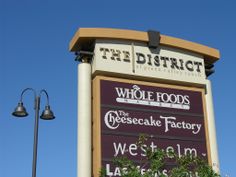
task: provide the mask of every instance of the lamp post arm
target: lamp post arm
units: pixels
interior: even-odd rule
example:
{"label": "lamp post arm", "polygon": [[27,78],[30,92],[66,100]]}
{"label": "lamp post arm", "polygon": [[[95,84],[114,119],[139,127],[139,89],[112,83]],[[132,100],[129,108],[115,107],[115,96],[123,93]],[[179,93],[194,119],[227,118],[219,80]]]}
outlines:
{"label": "lamp post arm", "polygon": [[33,91],[34,95],[34,100],[36,97],[36,91],[32,88],[28,88],[24,89],[21,93],[20,102],[24,101],[23,100],[23,96],[25,92],[29,90]]}
{"label": "lamp post arm", "polygon": [[49,104],[49,97],[47,91],[44,89],[42,89],[39,94],[41,97],[42,92],[43,93],[46,95],[47,101],[47,107]]}

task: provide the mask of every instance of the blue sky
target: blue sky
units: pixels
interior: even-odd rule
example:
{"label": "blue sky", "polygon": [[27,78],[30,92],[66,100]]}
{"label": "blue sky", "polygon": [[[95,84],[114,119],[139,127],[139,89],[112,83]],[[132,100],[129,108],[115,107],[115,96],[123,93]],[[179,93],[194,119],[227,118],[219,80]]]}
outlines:
{"label": "blue sky", "polygon": [[[32,87],[38,90],[45,88],[49,94],[51,106],[56,116],[55,120],[50,122],[40,120],[39,135],[37,176],[44,177],[51,176],[64,177],[76,177],[76,142],[77,122],[76,118],[77,112],[77,64],[74,60],[74,55],[68,51],[69,42],[79,27],[103,27],[129,29],[144,31],[151,29],[157,30],[164,34],[196,42],[219,49],[221,53],[221,58],[215,65],[216,73],[210,77],[213,86],[214,102],[220,163],[222,175],[228,174],[232,177],[236,176],[235,159],[236,142],[235,138],[236,130],[235,87],[236,81],[235,77],[236,73],[235,68],[236,64],[235,55],[236,25],[235,21],[236,11],[236,1],[206,0],[190,1],[185,0],[177,1],[168,0],[162,1],[155,0],[141,1],[130,1],[124,0],[114,1],[102,0],[98,1],[64,0],[59,1],[53,0],[0,0],[0,177],[25,177],[31,174],[34,115],[33,106],[33,95],[29,93],[25,95],[24,101],[30,115],[26,118],[20,120],[12,117],[11,113],[18,101],[23,88]],[[45,103],[44,97],[41,104]]]}

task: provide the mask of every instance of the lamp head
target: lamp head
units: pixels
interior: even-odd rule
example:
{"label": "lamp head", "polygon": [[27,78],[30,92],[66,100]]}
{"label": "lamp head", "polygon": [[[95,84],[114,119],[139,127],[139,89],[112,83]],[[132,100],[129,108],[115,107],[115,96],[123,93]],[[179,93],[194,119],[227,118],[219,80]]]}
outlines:
{"label": "lamp head", "polygon": [[54,114],[53,114],[52,110],[51,110],[49,105],[45,106],[45,109],[42,113],[40,117],[42,119],[47,120],[51,120],[55,118]]}
{"label": "lamp head", "polygon": [[20,101],[12,114],[13,116],[18,117],[26,117],[28,114],[25,107],[23,106],[23,102]]}

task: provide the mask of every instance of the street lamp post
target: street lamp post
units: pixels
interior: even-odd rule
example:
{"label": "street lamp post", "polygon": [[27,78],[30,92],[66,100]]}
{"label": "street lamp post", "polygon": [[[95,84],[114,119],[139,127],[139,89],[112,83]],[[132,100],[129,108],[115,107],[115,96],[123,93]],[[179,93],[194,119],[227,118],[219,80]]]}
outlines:
{"label": "street lamp post", "polygon": [[27,88],[23,90],[21,94],[20,100],[12,115],[16,117],[26,117],[28,114],[23,104],[23,96],[26,91],[32,91],[34,94],[34,102],[35,116],[34,135],[33,155],[32,173],[32,177],[36,177],[36,173],[37,157],[37,153],[38,135],[38,127],[39,117],[40,103],[40,99],[43,92],[45,94],[47,99],[47,103],[44,110],[41,115],[40,118],[46,120],[51,120],[55,118],[54,114],[53,113],[50,108],[49,101],[49,97],[47,92],[43,89],[40,91],[38,95],[37,94],[35,90],[31,88]]}

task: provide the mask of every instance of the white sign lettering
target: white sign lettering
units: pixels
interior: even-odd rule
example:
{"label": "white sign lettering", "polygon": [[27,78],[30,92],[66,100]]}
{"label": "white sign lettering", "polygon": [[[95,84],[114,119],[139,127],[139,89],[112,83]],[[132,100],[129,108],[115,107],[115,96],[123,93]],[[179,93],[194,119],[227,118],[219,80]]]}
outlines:
{"label": "white sign lettering", "polygon": [[156,92],[141,90],[139,86],[135,85],[134,84],[132,89],[127,88],[115,87],[118,98],[117,96],[116,100],[117,102],[122,103],[135,104],[152,106],[163,107],[171,108],[176,109],[182,109],[189,110],[190,108],[190,103],[189,96],[187,95],[182,95],[178,94],[178,95],[172,93],[170,94],[162,92]]}
{"label": "white sign lettering", "polygon": [[186,121],[177,121],[176,117],[170,116],[168,117],[160,115],[159,119],[154,119],[153,116],[152,116],[145,118],[130,117],[128,113],[122,110],[117,111],[113,110],[108,110],[110,111],[107,111],[104,117],[104,121],[106,126],[110,129],[113,130],[117,129],[121,124],[126,125],[134,125],[143,126],[160,127],[164,126],[165,132],[165,133],[170,131],[173,129],[179,129],[188,131],[192,131],[190,132],[195,135],[199,133],[203,125],[195,123],[190,123]]}
{"label": "white sign lettering", "polygon": [[192,130],[193,135],[194,134],[198,134],[200,132],[202,125],[200,124],[192,124],[184,121],[178,122],[177,122],[175,117],[168,117],[160,116],[160,118],[165,120],[165,132],[167,132],[171,129],[183,129]]}
{"label": "white sign lettering", "polygon": [[[112,167],[111,164],[107,164],[105,165],[106,169],[105,167],[106,171],[106,175],[109,176],[121,176],[121,169],[124,172],[126,172],[127,168],[119,169],[121,168],[114,166],[116,167]],[[168,171],[165,169],[161,170],[163,171],[158,171],[157,174],[156,172],[154,177],[158,177],[162,174],[166,176],[168,176],[167,173]],[[146,171],[150,170],[148,169],[142,168],[139,166],[137,166],[137,169],[140,170],[141,174],[144,175]]]}
{"label": "white sign lettering", "polygon": [[[144,145],[145,146],[147,147],[149,145],[144,144],[142,148],[141,146],[140,148],[136,143],[132,144],[123,143],[119,142],[113,142],[114,154],[113,156],[116,157],[120,155],[126,155],[126,153],[127,153],[132,156],[146,156],[146,149],[148,148],[144,148]],[[175,144],[177,145],[175,147],[171,146],[169,146],[165,149],[164,149],[167,153],[169,150],[173,150],[174,153],[175,149],[178,156],[179,158],[180,156],[190,154],[196,157],[198,156],[197,149],[188,147],[183,147],[179,144]],[[152,152],[153,152],[158,148],[156,144],[153,142],[151,142],[149,146]],[[138,153],[139,151],[140,153],[140,154]],[[204,156],[204,154],[201,155]]]}

